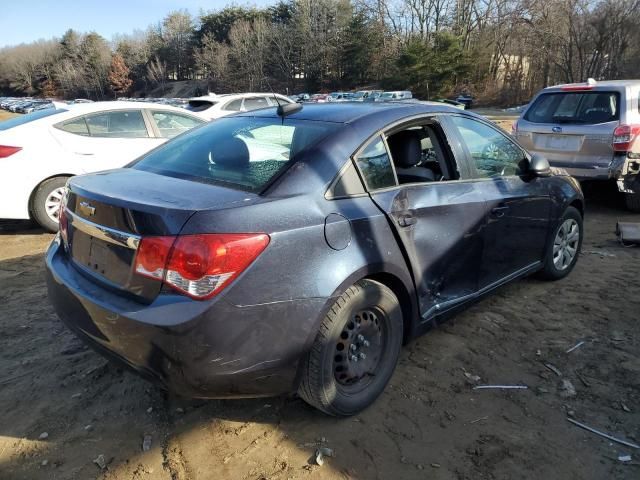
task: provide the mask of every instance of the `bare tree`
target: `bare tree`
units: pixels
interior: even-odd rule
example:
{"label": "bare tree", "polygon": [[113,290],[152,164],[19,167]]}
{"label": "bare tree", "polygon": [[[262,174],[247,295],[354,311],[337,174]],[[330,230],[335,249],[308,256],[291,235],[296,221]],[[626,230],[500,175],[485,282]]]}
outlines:
{"label": "bare tree", "polygon": [[166,63],[161,60],[157,55],[149,64],[147,68],[147,77],[150,82],[155,85],[159,87],[162,92],[164,92],[166,87],[167,73]]}
{"label": "bare tree", "polygon": [[210,85],[214,91],[218,91],[223,84],[223,80],[228,75],[229,67],[229,63],[230,47],[225,42],[217,42],[212,34],[206,34],[202,37],[202,46],[195,51],[194,57],[197,68],[206,75]]}

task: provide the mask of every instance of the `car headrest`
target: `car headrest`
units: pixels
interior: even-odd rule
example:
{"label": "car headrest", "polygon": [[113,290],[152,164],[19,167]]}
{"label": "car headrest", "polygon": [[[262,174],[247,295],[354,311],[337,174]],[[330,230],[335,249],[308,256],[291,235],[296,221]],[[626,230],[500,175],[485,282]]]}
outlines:
{"label": "car headrest", "polygon": [[596,99],[594,103],[594,108],[605,109],[610,112],[611,112],[611,99],[609,95],[607,94],[600,94]]}
{"label": "car headrest", "polygon": [[237,137],[232,137],[216,143],[212,151],[213,162],[217,165],[237,169],[243,168],[249,165],[250,157],[249,150],[246,143],[241,139]]}
{"label": "car headrest", "polygon": [[417,131],[405,130],[394,134],[388,138],[388,143],[393,159],[395,165],[402,168],[410,168],[418,164],[421,159],[421,142],[420,135]]}

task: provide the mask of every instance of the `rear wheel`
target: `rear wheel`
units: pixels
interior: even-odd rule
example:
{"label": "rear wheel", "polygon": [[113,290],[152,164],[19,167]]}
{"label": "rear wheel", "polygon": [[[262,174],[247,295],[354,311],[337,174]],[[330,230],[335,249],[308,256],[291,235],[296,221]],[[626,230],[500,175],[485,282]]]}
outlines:
{"label": "rear wheel", "polygon": [[573,207],[568,207],[559,222],[554,233],[553,239],[548,246],[545,253],[544,264],[541,274],[542,277],[551,280],[561,279],[569,274],[576,264],[582,244],[583,234],[583,219],[579,211]]}
{"label": "rear wheel", "polygon": [[61,202],[64,194],[64,190],[68,177],[55,177],[45,181],[40,184],[34,193],[31,208],[32,214],[35,221],[43,228],[51,232],[56,232],[58,229],[58,219]]}
{"label": "rear wheel", "polygon": [[383,391],[395,368],[402,342],[403,322],[401,310],[397,297],[389,288],[380,283],[370,280],[361,280],[347,290],[338,298],[324,319],[311,350],[303,362],[301,382],[298,393],[306,402],[330,415],[345,416],[356,414],[371,404]]}

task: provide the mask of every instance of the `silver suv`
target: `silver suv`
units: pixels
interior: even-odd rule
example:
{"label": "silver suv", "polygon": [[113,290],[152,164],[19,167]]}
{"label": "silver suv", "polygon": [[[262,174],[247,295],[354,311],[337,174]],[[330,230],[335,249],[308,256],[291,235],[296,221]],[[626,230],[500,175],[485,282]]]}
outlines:
{"label": "silver suv", "polygon": [[585,83],[567,84],[546,88],[538,93],[513,126],[514,134],[519,141],[528,151],[546,156],[552,166],[565,168],[572,176],[582,180],[591,179],[606,180],[612,178],[616,180],[619,190],[625,194],[627,207],[634,211],[640,211],[640,139],[640,84],[640,80],[605,81],[600,82],[590,79]]}

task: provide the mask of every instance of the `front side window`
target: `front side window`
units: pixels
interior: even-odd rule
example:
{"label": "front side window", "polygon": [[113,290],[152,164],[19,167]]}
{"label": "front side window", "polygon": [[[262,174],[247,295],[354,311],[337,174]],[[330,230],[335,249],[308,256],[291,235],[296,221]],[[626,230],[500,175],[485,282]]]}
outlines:
{"label": "front side window", "polygon": [[356,164],[360,170],[369,190],[373,190],[388,187],[395,186],[396,182],[391,161],[384,142],[381,137],[377,137],[361,152],[355,158]]}
{"label": "front side window", "polygon": [[85,116],[90,136],[94,137],[113,138],[145,138],[149,137],[147,129],[142,114],[141,110],[131,110],[127,111],[115,111],[92,115]]}
{"label": "front side window", "polygon": [[226,117],[196,129],[191,130],[149,153],[133,164],[132,168],[154,172],[162,175],[205,183],[219,184],[253,192],[261,192],[278,175],[294,163],[304,151],[337,129],[339,124],[275,118]]}
{"label": "front side window", "polygon": [[474,163],[479,176],[485,178],[520,175],[526,171],[526,159],[522,150],[504,135],[490,126],[473,119],[459,116],[451,117],[459,132],[464,144],[469,152]]}
{"label": "front side window", "polygon": [[525,114],[524,119],[533,123],[541,123],[596,124],[619,120],[619,94],[615,92],[562,92],[542,94]]}
{"label": "front side window", "polygon": [[151,114],[157,126],[161,136],[164,138],[172,138],[186,131],[199,125],[205,121],[188,116],[173,112],[163,111],[152,111]]}

